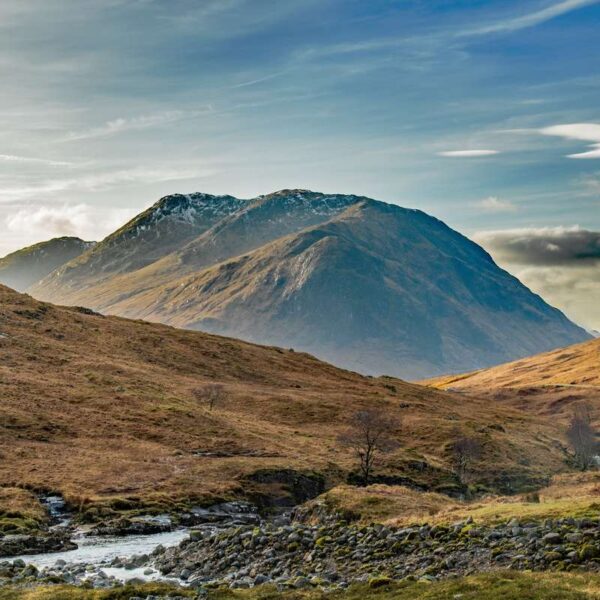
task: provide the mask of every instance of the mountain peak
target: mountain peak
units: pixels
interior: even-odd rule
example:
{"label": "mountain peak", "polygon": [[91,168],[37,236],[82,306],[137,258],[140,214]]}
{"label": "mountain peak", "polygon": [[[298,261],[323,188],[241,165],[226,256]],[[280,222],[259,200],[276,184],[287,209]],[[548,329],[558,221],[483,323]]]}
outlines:
{"label": "mountain peak", "polygon": [[234,210],[242,206],[243,201],[228,195],[213,195],[200,192],[196,193],[167,195],[160,199],[139,217],[144,216],[144,223],[149,219],[162,219],[168,217],[191,223],[202,217],[204,213],[209,213],[214,216],[230,214]]}

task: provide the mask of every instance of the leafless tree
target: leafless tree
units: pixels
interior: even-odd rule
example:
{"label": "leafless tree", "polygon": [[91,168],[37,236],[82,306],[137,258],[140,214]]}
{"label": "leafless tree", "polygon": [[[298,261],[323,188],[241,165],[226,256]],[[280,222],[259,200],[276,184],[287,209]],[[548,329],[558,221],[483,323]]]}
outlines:
{"label": "leafless tree", "polygon": [[399,421],[388,413],[381,410],[365,410],[359,411],[352,415],[348,429],[341,434],[339,438],[341,444],[352,449],[359,460],[360,470],[364,485],[369,485],[376,460],[378,454],[389,452],[398,447],[398,443],[394,436],[400,425]]}
{"label": "leafless tree", "polygon": [[453,464],[460,481],[463,484],[468,483],[470,476],[473,462],[480,457],[482,448],[478,440],[467,435],[462,435],[458,434],[451,447]]}
{"label": "leafless tree", "polygon": [[225,390],[223,384],[213,383],[209,383],[194,389],[193,394],[195,398],[207,406],[210,411],[219,406],[225,398]]}
{"label": "leafless tree", "polygon": [[575,461],[578,467],[583,471],[589,469],[594,463],[594,458],[598,451],[598,443],[596,439],[596,432],[591,422],[591,417],[589,405],[578,405],[574,410],[566,433],[568,441],[574,452]]}

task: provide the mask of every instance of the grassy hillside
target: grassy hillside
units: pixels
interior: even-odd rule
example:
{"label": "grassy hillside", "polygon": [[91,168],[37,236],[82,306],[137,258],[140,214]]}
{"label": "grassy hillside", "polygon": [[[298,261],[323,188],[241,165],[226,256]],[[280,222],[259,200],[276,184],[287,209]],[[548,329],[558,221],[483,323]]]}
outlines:
{"label": "grassy hillside", "polygon": [[546,416],[556,416],[564,420],[570,415],[574,406],[585,401],[591,408],[596,419],[600,419],[600,339],[595,339],[590,341],[494,367],[470,373],[441,377],[421,382],[437,389],[451,390],[472,396],[494,399],[521,410]]}
{"label": "grassy hillside", "polygon": [[428,383],[442,389],[452,388],[463,389],[494,387],[534,387],[549,386],[600,387],[600,339],[595,339],[586,342],[486,369],[461,375],[453,375],[432,379]]}
{"label": "grassy hillside", "polygon": [[[322,474],[329,484],[340,483],[354,466],[354,458],[336,442],[352,411],[377,406],[402,419],[402,428],[396,432],[401,446],[377,468],[380,474],[429,487],[452,485],[455,480],[450,468],[447,443],[463,430],[479,438],[485,450],[476,468],[477,478],[497,487],[521,485],[564,469],[564,458],[555,424],[477,399],[472,399],[388,378],[369,378],[333,367],[306,354],[147,323],[97,315],[83,309],[54,307],[0,286],[0,487],[59,491],[74,505],[104,504],[128,497],[130,504],[200,500],[274,492],[286,483],[271,477],[271,484],[264,483],[264,470],[291,469]],[[223,384],[226,399],[211,412],[194,391],[209,381]]]}

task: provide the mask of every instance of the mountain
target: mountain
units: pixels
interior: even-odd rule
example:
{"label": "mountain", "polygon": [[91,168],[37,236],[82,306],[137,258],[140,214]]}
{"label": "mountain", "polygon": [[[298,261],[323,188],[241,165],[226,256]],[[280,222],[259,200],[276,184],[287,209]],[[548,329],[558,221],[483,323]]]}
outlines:
{"label": "mountain", "polygon": [[[100,515],[110,514],[108,506],[163,505],[188,499],[203,500],[277,493],[301,473],[322,475],[328,485],[344,479],[355,466],[354,454],[337,441],[353,411],[375,407],[403,419],[400,447],[377,465],[378,473],[415,485],[448,486],[454,482],[447,445],[461,430],[476,432],[485,440],[485,461],[480,478],[496,488],[506,489],[515,482],[536,481],[565,467],[557,440],[561,435],[553,423],[476,399],[466,401],[459,396],[389,378],[369,378],[325,364],[310,355],[167,326],[95,314],[87,309],[52,306],[0,286],[0,380],[2,384],[0,437],[0,486],[62,493],[79,511],[104,506]],[[202,394],[205,384],[223,385],[222,400],[211,411]]]}
{"label": "mountain", "polygon": [[94,242],[86,242],[76,237],[59,237],[30,246],[10,254],[0,259],[0,283],[16,289],[23,291],[56,269],[80,255],[94,246]]}
{"label": "mountain", "polygon": [[65,290],[75,290],[88,287],[93,283],[104,280],[116,274],[132,272],[151,263],[179,247],[208,229],[223,218],[241,208],[246,203],[230,196],[215,196],[199,193],[186,195],[177,194],[164,197],[152,206],[73,261],[67,264],[53,275],[53,280],[58,280]]}
{"label": "mountain", "polygon": [[[196,238],[170,236],[168,245],[155,232],[155,207],[144,213],[144,235],[155,243],[150,251],[138,252],[136,220],[82,256],[50,275],[30,290],[36,297],[55,302],[89,306],[102,312],[155,321],[308,351],[330,362],[368,374],[389,374],[414,379],[445,373],[472,370],[588,339],[589,335],[499,267],[482,248],[425,213],[356,196],[327,195],[301,190],[285,190],[255,199],[237,202],[210,197],[212,203],[225,203],[227,215],[209,222]],[[132,261],[131,254],[144,260]]]}

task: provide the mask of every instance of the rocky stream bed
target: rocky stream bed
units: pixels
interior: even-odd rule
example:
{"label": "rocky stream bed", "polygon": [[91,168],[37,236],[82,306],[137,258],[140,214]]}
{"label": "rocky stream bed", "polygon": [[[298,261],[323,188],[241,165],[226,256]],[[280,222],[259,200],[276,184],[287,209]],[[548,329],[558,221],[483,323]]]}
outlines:
{"label": "rocky stream bed", "polygon": [[180,533],[184,541],[172,540],[173,546],[145,544],[143,553],[124,555],[108,555],[94,562],[58,559],[49,553],[42,562],[33,557],[0,560],[0,585],[17,582],[33,584],[39,582],[82,584],[103,588],[119,585],[124,581],[164,580],[197,590],[200,597],[209,589],[221,586],[243,589],[270,582],[281,590],[316,587],[328,589],[344,588],[355,582],[377,583],[406,578],[428,581],[503,568],[522,570],[571,570],[600,571],[600,518],[568,518],[535,522],[521,522],[515,519],[495,526],[483,526],[468,520],[448,525],[425,525],[397,528],[380,525],[360,526],[349,524],[332,516],[322,519],[320,524],[303,523],[301,514],[294,520],[282,518],[270,522],[259,520],[255,513],[247,512],[245,518],[219,511],[208,510],[204,522]]}

